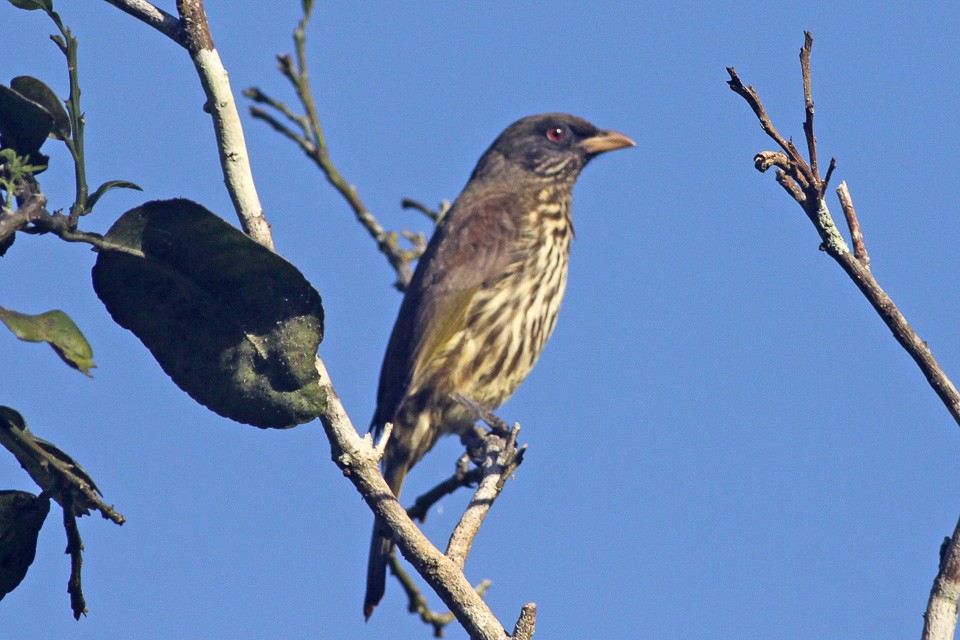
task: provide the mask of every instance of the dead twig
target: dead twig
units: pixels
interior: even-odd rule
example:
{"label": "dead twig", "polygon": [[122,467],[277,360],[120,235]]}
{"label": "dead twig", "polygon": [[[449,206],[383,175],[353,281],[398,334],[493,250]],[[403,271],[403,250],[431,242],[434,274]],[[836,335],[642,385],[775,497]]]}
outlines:
{"label": "dead twig", "polygon": [[[791,142],[785,141],[768,117],[756,91],[742,83],[732,67],[728,67],[730,88],[745,99],[759,120],[762,128],[785,152],[763,152],[755,157],[755,167],[761,171],[777,166],[777,180],[802,208],[817,230],[822,240],[821,246],[845,271],[891,331],[898,342],[911,356],[956,422],[960,426],[960,394],[934,357],[927,343],[919,337],[870,271],[870,260],[849,190],[843,181],[836,190],[844,213],[854,249],[852,254],[834,223],[824,199],[826,186],[836,166],[835,160],[831,159],[826,178],[821,180],[818,171],[816,141],[813,126],[813,103],[811,86],[810,55],[813,37],[805,31],[805,41],[800,55],[806,117],[804,121],[804,130],[809,152],[809,165],[804,161]],[[960,595],[960,552],[958,548],[959,524],[957,529],[944,547],[940,569],[932,590],[925,618],[924,640],[947,640],[953,638]]]}
{"label": "dead twig", "polygon": [[[276,131],[296,144],[310,160],[314,162],[334,189],[343,197],[358,221],[376,243],[379,251],[384,255],[396,275],[396,288],[403,291],[413,275],[411,265],[423,252],[427,243],[421,234],[402,233],[411,243],[411,249],[400,248],[397,232],[387,232],[361,199],[355,187],[347,182],[331,159],[326,139],[317,111],[309,80],[309,73],[306,61],[306,29],[312,13],[312,3],[305,3],[303,17],[294,32],[295,55],[281,54],[277,56],[280,73],[290,82],[304,111],[302,115],[296,113],[284,103],[271,97],[258,88],[247,88],[242,94],[255,102],[249,109],[253,117],[266,123]],[[292,126],[280,121],[271,110],[286,119]]]}
{"label": "dead twig", "polygon": [[[408,611],[418,615],[423,623],[430,625],[433,629],[434,638],[442,638],[445,634],[445,628],[455,620],[455,616],[449,611],[442,613],[431,609],[428,602],[419,589],[413,579],[403,568],[395,553],[390,555],[390,570],[398,580],[408,600]],[[476,594],[482,598],[486,593],[491,585],[490,580],[483,580],[473,588]]]}

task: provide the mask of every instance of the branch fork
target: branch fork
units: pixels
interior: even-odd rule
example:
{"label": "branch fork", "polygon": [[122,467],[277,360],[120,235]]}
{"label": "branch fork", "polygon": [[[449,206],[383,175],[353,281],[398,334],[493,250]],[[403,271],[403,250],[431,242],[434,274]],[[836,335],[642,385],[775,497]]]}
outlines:
{"label": "branch fork", "polygon": [[[881,287],[870,270],[870,259],[848,187],[843,181],[836,190],[853,244],[852,254],[834,222],[824,199],[826,189],[836,165],[835,159],[831,159],[826,176],[821,179],[818,168],[817,143],[814,131],[814,105],[811,86],[810,57],[813,36],[805,31],[805,40],[800,52],[805,111],[803,127],[808,150],[808,158],[804,159],[791,141],[784,139],[773,124],[753,87],[744,85],[732,67],[728,67],[730,89],[744,98],[758,119],[762,129],[783,151],[763,151],[754,157],[755,167],[762,173],[776,166],[776,180],[802,208],[815,227],[822,240],[821,248],[835,260],[853,281],[891,331],[895,338],[914,360],[955,421],[960,425],[960,393],[935,359],[930,348],[913,329],[891,299]],[[923,640],[952,640],[957,622],[958,602],[960,595],[960,523],[944,545],[938,575],[932,588],[926,613]]]}

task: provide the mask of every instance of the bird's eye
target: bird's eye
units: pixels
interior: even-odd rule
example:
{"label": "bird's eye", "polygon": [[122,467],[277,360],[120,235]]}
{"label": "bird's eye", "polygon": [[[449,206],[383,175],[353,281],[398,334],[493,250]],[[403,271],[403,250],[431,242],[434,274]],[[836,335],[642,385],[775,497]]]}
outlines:
{"label": "bird's eye", "polygon": [[563,127],[557,126],[551,128],[547,130],[546,135],[548,139],[554,142],[559,142],[563,141],[566,136],[566,131]]}

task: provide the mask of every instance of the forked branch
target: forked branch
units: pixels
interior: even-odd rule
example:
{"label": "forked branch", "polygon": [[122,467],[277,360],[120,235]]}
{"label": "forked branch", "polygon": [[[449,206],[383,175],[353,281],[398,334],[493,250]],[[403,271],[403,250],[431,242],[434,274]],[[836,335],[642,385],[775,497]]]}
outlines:
{"label": "forked branch", "polygon": [[[783,151],[768,151],[757,154],[754,159],[756,168],[762,172],[776,166],[778,182],[802,208],[815,227],[822,241],[821,248],[843,268],[891,331],[896,339],[914,360],[955,421],[960,425],[960,394],[934,357],[927,343],[920,338],[872,274],[864,239],[847,185],[842,182],[837,191],[854,247],[852,254],[834,222],[824,199],[826,188],[836,164],[832,159],[824,180],[819,175],[817,156],[817,142],[813,127],[814,105],[811,86],[810,57],[813,37],[805,31],[805,41],[800,54],[805,110],[804,131],[808,149],[809,162],[802,157],[792,142],[784,139],[773,124],[753,87],[744,85],[732,67],[728,67],[730,89],[745,99],[757,117],[763,130]],[[958,598],[960,594],[960,523],[952,536],[944,546],[939,572],[931,594],[925,619],[924,640],[952,640],[957,619]]]}
{"label": "forked branch", "polygon": [[295,143],[321,171],[329,183],[344,198],[357,220],[374,241],[396,274],[396,288],[404,291],[412,276],[411,264],[425,251],[426,241],[423,235],[404,231],[400,234],[410,242],[410,248],[405,249],[400,246],[398,234],[384,228],[361,199],[355,187],[346,180],[331,159],[325,135],[321,125],[310,83],[306,57],[306,31],[312,12],[312,2],[305,2],[304,14],[293,34],[295,55],[281,54],[277,56],[280,73],[290,82],[303,109],[303,114],[298,114],[283,102],[273,98],[258,88],[248,88],[242,93],[256,104],[250,107],[251,115],[267,124],[283,136]]}

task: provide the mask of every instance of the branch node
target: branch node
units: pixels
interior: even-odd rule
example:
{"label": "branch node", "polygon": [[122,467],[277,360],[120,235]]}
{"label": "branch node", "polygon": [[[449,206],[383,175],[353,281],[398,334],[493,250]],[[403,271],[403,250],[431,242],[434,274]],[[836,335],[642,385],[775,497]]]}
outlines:
{"label": "branch node", "polygon": [[394,426],[391,422],[387,422],[384,427],[379,439],[374,448],[374,456],[377,463],[379,463],[383,458],[386,448],[388,442],[392,433]]}

